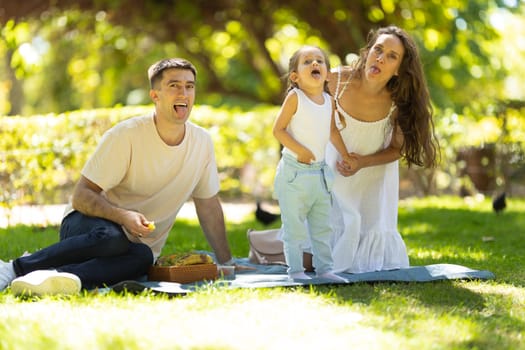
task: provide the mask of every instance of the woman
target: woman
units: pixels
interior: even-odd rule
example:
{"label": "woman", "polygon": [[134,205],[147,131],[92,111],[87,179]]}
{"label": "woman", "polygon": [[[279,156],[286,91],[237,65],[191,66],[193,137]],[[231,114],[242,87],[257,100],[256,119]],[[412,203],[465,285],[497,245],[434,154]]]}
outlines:
{"label": "woman", "polygon": [[410,265],[405,245],[397,229],[399,177],[397,160],[404,159],[408,165],[431,167],[436,165],[438,145],[435,135],[429,94],[416,45],[406,32],[394,26],[389,26],[369,33],[367,46],[360,50],[360,57],[352,66],[339,68],[330,78],[330,90],[334,97],[338,114],[338,126],[352,160],[352,164],[342,160],[332,144],[327,147],[326,162],[335,170],[334,195],[334,208],[332,216],[334,271],[356,273],[404,268]]}

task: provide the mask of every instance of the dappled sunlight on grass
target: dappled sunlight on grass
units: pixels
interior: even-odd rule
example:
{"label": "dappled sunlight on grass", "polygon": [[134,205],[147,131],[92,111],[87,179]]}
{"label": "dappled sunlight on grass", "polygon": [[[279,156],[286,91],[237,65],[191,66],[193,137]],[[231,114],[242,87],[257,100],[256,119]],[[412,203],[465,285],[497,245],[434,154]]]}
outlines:
{"label": "dappled sunlight on grass", "polygon": [[[364,286],[355,286],[359,290],[352,292],[352,309],[356,309],[366,316],[363,322],[385,332],[394,331],[399,339],[404,338],[404,348],[416,349],[447,348],[471,348],[476,345],[482,348],[491,348],[493,342],[491,333],[486,332],[486,327],[477,321],[478,315],[490,307],[485,300],[483,293],[476,293],[464,288],[461,282],[444,281],[425,285],[420,283],[400,284],[374,284],[371,289]],[[359,289],[363,289],[366,294],[361,295]],[[418,335],[425,334],[423,338]]]}
{"label": "dappled sunlight on grass", "polygon": [[463,250],[458,250],[457,247],[443,247],[438,250],[434,250],[422,248],[409,249],[409,256],[416,259],[426,261],[433,261],[436,263],[453,261],[458,260],[471,260],[477,262],[481,262],[486,261],[490,258],[490,254],[486,252],[482,251],[469,249]]}
{"label": "dappled sunlight on grass", "polygon": [[[216,291],[197,293],[193,296],[167,300],[143,297],[109,299],[97,296],[88,304],[80,303],[72,306],[53,299],[43,299],[37,302],[20,304],[15,307],[1,307],[3,318],[9,325],[0,326],[0,334],[8,333],[4,339],[23,348],[38,348],[35,342],[25,334],[46,334],[51,336],[45,341],[50,347],[77,348],[74,344],[82,344],[81,348],[89,349],[104,348],[109,345],[134,349],[154,348],[159,349],[183,348],[246,349],[248,345],[250,349],[285,348],[323,349],[329,344],[335,348],[347,348],[348,344],[359,346],[369,345],[378,349],[391,345],[402,345],[401,339],[393,332],[366,322],[364,315],[347,307],[336,305],[325,298],[302,292],[270,293],[255,291],[220,292]],[[53,308],[53,317],[49,321],[41,322],[49,316],[51,304]],[[147,333],[147,337],[139,336]]]}
{"label": "dappled sunlight on grass", "polygon": [[484,329],[477,324],[468,320],[463,317],[447,313],[443,313],[434,319],[417,319],[410,323],[414,333],[419,334],[425,331],[427,344],[433,344],[441,348],[455,348],[459,346],[468,346],[471,344],[482,344],[486,342],[482,340]]}
{"label": "dappled sunlight on grass", "polygon": [[460,198],[453,196],[429,196],[421,198],[412,197],[400,200],[399,203],[400,210],[407,210],[427,208],[444,209],[474,209],[483,211],[486,210],[492,210],[490,198],[480,194],[470,197]]}
{"label": "dappled sunlight on grass", "polygon": [[403,230],[403,235],[417,234],[421,234],[431,232],[434,230],[434,226],[427,222],[419,222],[417,223],[411,224],[411,225]]}
{"label": "dappled sunlight on grass", "polygon": [[[457,264],[475,269],[492,271],[496,277],[492,280],[448,280],[423,283],[405,282],[356,283],[345,286],[323,285],[303,288],[231,289],[215,286],[206,286],[184,297],[170,297],[146,293],[136,295],[98,294],[86,293],[75,297],[17,298],[7,292],[0,292],[0,347],[7,343],[7,348],[116,349],[163,349],[186,348],[211,349],[257,349],[280,348],[323,349],[327,348],[348,349],[356,348],[377,349],[524,349],[525,319],[525,262],[524,217],[525,200],[511,199],[505,212],[499,215],[492,213],[489,199],[468,202],[463,199],[449,197],[404,200],[400,210],[399,227],[407,246],[411,265]],[[21,226],[8,231],[0,229],[0,238],[5,242],[1,258],[14,257],[25,249],[32,250],[57,240],[56,228],[45,229]],[[210,250],[197,221],[182,219],[176,222],[166,246],[166,252],[196,249]],[[250,215],[244,222],[228,222],[228,239],[235,257],[246,257],[248,250],[246,232],[247,228],[266,229]],[[491,241],[484,241],[483,236],[493,236]]]}
{"label": "dappled sunlight on grass", "polygon": [[500,300],[500,304],[504,310],[510,306],[511,316],[519,317],[521,318],[525,317],[525,289],[504,283],[500,284],[490,283],[465,283],[463,287],[477,293],[486,295],[486,297],[491,299],[503,297]]}
{"label": "dappled sunlight on grass", "polygon": [[420,199],[413,198],[405,200],[400,204],[399,219],[399,229],[402,234],[408,249],[411,265],[421,265],[441,263],[448,263],[464,265],[469,267],[493,272],[497,278],[501,278],[506,281],[512,281],[525,286],[525,272],[517,266],[523,266],[524,257],[516,252],[525,251],[525,216],[522,212],[525,208],[525,200],[510,197],[507,202],[507,210],[497,215],[492,210],[491,200],[487,198],[471,198],[467,200],[457,197],[429,197]]}

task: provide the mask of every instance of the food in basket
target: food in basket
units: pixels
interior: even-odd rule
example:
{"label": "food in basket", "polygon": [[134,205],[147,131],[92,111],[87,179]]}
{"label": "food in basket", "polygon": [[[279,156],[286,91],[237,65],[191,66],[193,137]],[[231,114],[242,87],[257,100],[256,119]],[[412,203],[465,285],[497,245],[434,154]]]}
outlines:
{"label": "food in basket", "polygon": [[213,264],[214,262],[213,258],[209,255],[204,253],[177,253],[159,257],[156,263],[157,266],[184,266],[202,264]]}
{"label": "food in basket", "polygon": [[159,257],[156,263],[150,267],[148,274],[148,279],[152,281],[168,281],[182,283],[188,283],[206,280],[215,280],[217,277],[217,266],[210,255],[201,253],[180,253],[167,255]]}

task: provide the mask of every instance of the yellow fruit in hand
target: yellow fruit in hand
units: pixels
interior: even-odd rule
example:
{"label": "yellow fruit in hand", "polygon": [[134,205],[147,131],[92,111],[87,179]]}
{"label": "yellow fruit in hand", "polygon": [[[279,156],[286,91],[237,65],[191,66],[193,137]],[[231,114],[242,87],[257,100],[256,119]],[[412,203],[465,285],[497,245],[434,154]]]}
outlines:
{"label": "yellow fruit in hand", "polygon": [[154,222],[150,222],[148,225],[148,229],[151,231],[155,230],[156,227],[155,226]]}

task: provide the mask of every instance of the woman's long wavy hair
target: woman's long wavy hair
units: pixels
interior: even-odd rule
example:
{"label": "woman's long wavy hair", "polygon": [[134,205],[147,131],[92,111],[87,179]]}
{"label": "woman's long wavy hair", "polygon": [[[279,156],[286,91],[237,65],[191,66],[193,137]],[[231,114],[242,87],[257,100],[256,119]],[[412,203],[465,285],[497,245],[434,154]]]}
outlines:
{"label": "woman's long wavy hair", "polygon": [[387,84],[387,88],[390,92],[393,100],[397,107],[398,111],[397,123],[404,136],[404,143],[401,150],[403,158],[407,161],[409,167],[413,164],[428,167],[436,167],[439,151],[439,144],[434,133],[433,110],[430,100],[429,92],[417,47],[413,39],[403,30],[395,26],[388,26],[369,32],[366,46],[360,50],[360,55],[355,65],[355,71],[358,78],[362,78],[365,67],[366,60],[370,50],[380,35],[385,34],[394,35],[400,39],[405,50],[397,75],[392,77]]}

